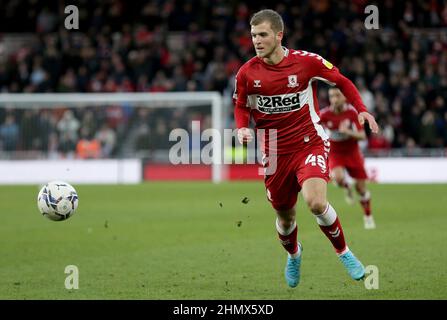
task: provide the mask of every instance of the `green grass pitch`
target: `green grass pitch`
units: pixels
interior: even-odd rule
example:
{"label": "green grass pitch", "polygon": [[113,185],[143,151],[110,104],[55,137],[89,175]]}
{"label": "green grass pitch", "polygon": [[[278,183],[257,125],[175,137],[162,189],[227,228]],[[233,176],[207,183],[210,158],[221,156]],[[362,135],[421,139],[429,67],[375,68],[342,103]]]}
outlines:
{"label": "green grass pitch", "polygon": [[[366,290],[364,283],[351,280],[334,253],[330,243],[319,229],[316,222],[300,198],[298,208],[299,239],[304,245],[301,284],[295,289],[287,288],[283,275],[286,255],[278,241],[274,225],[274,213],[266,199],[262,182],[228,183],[217,185],[203,182],[173,183],[148,183],[130,186],[76,186],[80,199],[78,211],[67,221],[53,222],[40,215],[36,206],[37,186],[0,186],[0,299],[9,299],[447,299],[447,244],[447,185],[370,185],[373,197],[372,205],[378,229],[364,231],[360,205],[349,206],[345,204],[342,191],[329,184],[328,195],[341,220],[349,246],[365,265],[376,265],[379,270],[379,290]],[[79,289],[69,290],[63,286],[68,275],[64,273],[66,265],[77,265],[79,272]],[[247,203],[241,202],[244,197],[249,198]]]}

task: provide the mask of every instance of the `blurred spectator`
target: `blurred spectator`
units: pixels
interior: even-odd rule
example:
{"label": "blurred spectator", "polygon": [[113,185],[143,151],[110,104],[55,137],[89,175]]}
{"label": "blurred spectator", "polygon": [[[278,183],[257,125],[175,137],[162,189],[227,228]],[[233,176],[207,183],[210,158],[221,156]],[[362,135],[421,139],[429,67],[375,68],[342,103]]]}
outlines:
{"label": "blurred spectator", "polygon": [[72,139],[72,138],[68,132],[64,132],[60,136],[58,144],[58,150],[63,158],[74,158],[75,153],[76,149],[76,145],[77,141]]}
{"label": "blurred spectator", "polygon": [[116,135],[114,131],[106,124],[104,123],[96,134],[95,138],[100,142],[101,146],[101,157],[106,158],[111,157],[115,149],[116,141]]}
{"label": "blurred spectator", "polygon": [[75,118],[73,111],[69,110],[66,110],[63,115],[63,116],[59,121],[57,124],[57,128],[61,136],[65,134],[69,137],[68,138],[74,141],[77,141],[78,135],[78,130],[80,126],[80,122]]}
{"label": "blurred spectator", "polygon": [[38,128],[39,126],[39,135],[36,143],[39,149],[43,151],[48,151],[49,143],[49,136],[57,131],[56,125],[57,127],[57,121],[54,115],[48,110],[44,110],[40,110]]}
{"label": "blurred spectator", "polygon": [[38,110],[28,109],[30,110],[25,110],[20,123],[21,134],[21,147],[25,150],[37,150],[39,147],[39,143],[38,139],[39,133],[39,118],[40,116]]}
{"label": "blurred spectator", "polygon": [[167,144],[167,143],[169,139],[169,133],[168,128],[166,124],[163,120],[164,119],[157,119],[155,126],[151,131],[151,133],[149,139],[149,145],[152,150],[160,149]]}
{"label": "blurred spectator", "polygon": [[388,115],[383,121],[381,124],[381,129],[383,136],[386,140],[387,141],[389,146],[391,146],[395,138],[395,130],[393,124],[393,117],[390,115]]}
{"label": "blurred spectator", "polygon": [[46,7],[44,7],[41,12],[37,15],[37,22],[36,31],[38,32],[45,33],[53,31],[57,19],[54,13],[53,13]]}
{"label": "blurred spectator", "polygon": [[101,145],[99,140],[95,139],[86,127],[82,127],[80,132],[81,138],[77,143],[76,148],[76,154],[77,158],[84,159],[96,159],[101,157]]}
{"label": "blurred spectator", "polygon": [[0,127],[0,136],[3,148],[3,150],[8,151],[13,151],[17,149],[19,137],[19,127],[16,122],[14,115],[10,114],[6,116],[4,123]]}
{"label": "blurred spectator", "polygon": [[97,126],[94,114],[92,110],[85,110],[82,115],[82,119],[80,125],[82,128],[86,128],[89,133],[93,133],[96,132]]}
{"label": "blurred spectator", "polygon": [[366,87],[363,78],[358,78],[355,84],[356,84],[362,99],[365,105],[370,113],[374,113],[375,109],[375,103],[374,96],[370,90]]}
{"label": "blurred spectator", "polygon": [[439,143],[438,139],[437,130],[435,124],[435,116],[432,111],[428,110],[423,114],[420,128],[419,137],[419,143],[422,147],[426,148],[430,148],[439,147]]}
{"label": "blurred spectator", "polygon": [[30,82],[34,91],[41,92],[45,91],[48,86],[48,76],[47,72],[43,69],[41,59],[40,57],[37,57],[34,61],[33,69],[30,75]]}
{"label": "blurred spectator", "polygon": [[135,145],[135,149],[138,151],[147,151],[151,148],[150,147],[151,138],[149,134],[150,132],[149,127],[147,124],[141,123],[137,128],[137,132]]}
{"label": "blurred spectator", "polygon": [[48,140],[48,158],[53,159],[58,159],[59,157],[59,152],[58,148],[59,146],[59,142],[57,134],[54,132],[53,132],[49,135]]}

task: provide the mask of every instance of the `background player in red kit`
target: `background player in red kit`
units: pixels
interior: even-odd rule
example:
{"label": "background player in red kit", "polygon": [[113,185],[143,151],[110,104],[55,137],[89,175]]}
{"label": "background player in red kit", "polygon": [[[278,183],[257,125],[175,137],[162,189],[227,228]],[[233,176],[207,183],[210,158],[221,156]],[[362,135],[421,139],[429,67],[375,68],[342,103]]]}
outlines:
{"label": "background player in red kit", "polygon": [[273,10],[263,10],[256,13],[250,21],[252,39],[257,55],[243,65],[236,76],[234,97],[236,123],[238,130],[238,138],[241,143],[249,142],[254,138],[249,126],[250,118],[254,119],[257,129],[276,130],[276,147],[272,148],[272,136],[267,136],[263,143],[263,152],[270,163],[265,163],[266,167],[270,166],[272,161],[276,162],[276,170],[265,175],[265,183],[267,196],[277,214],[276,226],[281,243],[288,253],[285,276],[288,285],[293,288],[299,284],[302,247],[297,241],[297,231],[295,206],[298,192],[302,192],[303,198],[314,215],[321,229],[331,242],[338,256],[352,278],[358,281],[364,277],[364,267],[347,246],[341,225],[335,210],[327,201],[326,194],[329,177],[327,162],[329,147],[328,137],[319,122],[315,80],[322,80],[339,87],[359,113],[360,124],[367,120],[373,132],[378,132],[378,127],[373,116],[367,112],[358,92],[352,82],[340,74],[338,69],[318,55],[300,50],[287,49],[281,45],[284,27],[281,16]]}
{"label": "background player in red kit", "polygon": [[346,190],[347,198],[348,202],[352,202],[352,196],[351,187],[348,183],[345,174],[345,169],[355,181],[355,188],[360,197],[360,202],[364,211],[364,225],[365,229],[374,229],[375,225],[370,206],[370,193],[366,187],[366,183],[367,175],[364,164],[364,160],[358,145],[358,140],[366,139],[366,135],[362,125],[358,121],[358,114],[354,107],[346,103],[346,98],[338,88],[334,87],[329,89],[329,94],[330,106],[320,111],[321,124],[329,129],[329,135],[331,146],[329,154],[329,164],[330,172],[332,177],[338,185]]}

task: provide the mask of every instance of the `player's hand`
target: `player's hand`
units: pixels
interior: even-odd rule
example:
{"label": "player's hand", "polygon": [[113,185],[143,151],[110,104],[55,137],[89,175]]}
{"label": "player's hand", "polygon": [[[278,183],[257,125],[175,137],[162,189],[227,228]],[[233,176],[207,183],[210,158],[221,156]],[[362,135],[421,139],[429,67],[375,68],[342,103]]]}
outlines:
{"label": "player's hand", "polygon": [[253,139],[252,129],[251,129],[244,127],[245,128],[240,128],[237,133],[239,142],[242,144],[251,142]]}
{"label": "player's hand", "polygon": [[341,133],[348,133],[349,131],[350,122],[347,118],[346,120],[342,121],[339,126],[338,131]]}
{"label": "player's hand", "polygon": [[362,125],[364,125],[365,121],[367,121],[372,132],[374,133],[378,133],[379,129],[377,122],[375,120],[374,116],[367,112],[360,112],[358,116],[359,123]]}

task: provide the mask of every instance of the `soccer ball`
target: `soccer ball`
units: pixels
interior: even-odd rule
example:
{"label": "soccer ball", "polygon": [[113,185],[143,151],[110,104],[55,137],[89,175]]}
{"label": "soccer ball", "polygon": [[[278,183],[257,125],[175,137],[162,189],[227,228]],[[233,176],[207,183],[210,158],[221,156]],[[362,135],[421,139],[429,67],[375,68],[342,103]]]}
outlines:
{"label": "soccer ball", "polygon": [[40,212],[49,219],[55,221],[60,221],[65,220],[72,216],[76,210],[78,205],[78,196],[76,190],[68,183],[61,181],[52,181],[43,186],[40,191],[37,198],[37,204]]}

